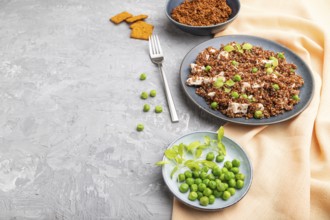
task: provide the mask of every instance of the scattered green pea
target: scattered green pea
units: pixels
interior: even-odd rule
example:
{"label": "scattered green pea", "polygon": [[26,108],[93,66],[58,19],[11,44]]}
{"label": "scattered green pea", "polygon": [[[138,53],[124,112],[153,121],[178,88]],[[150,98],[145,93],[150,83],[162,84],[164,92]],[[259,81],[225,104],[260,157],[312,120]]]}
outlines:
{"label": "scattered green pea", "polygon": [[272,86],[275,91],[279,90],[280,88],[278,84],[273,84]]}
{"label": "scattered green pea", "polygon": [[258,110],[254,112],[254,118],[259,119],[263,117],[263,112],[260,110]]}
{"label": "scattered green pea", "polygon": [[186,178],[184,174],[179,174],[178,177],[178,181],[181,182],[185,181]]}
{"label": "scattered green pea", "polygon": [[240,161],[237,159],[233,159],[232,162],[232,166],[235,167],[240,167]]}
{"label": "scattered green pea", "polygon": [[207,72],[211,70],[212,68],[212,67],[208,65],[205,67],[205,71],[207,71]]}
{"label": "scattered green pea", "polygon": [[236,61],[234,59],[231,63],[233,64],[231,65],[237,66],[240,64]]}
{"label": "scattered green pea", "polygon": [[179,190],[181,193],[185,193],[188,192],[189,188],[189,185],[186,183],[182,183],[179,188]]}
{"label": "scattered green pea", "polygon": [[149,94],[151,98],[152,97],[155,97],[156,95],[156,90],[151,90]]}
{"label": "scattered green pea", "polygon": [[140,96],[141,99],[147,99],[148,97],[148,93],[146,92],[142,92]]}
{"label": "scattered green pea", "polygon": [[204,197],[201,197],[199,201],[201,206],[207,206],[209,203],[209,198],[206,196],[202,196]]}
{"label": "scattered green pea", "polygon": [[136,128],[137,132],[138,130],[139,132],[144,130],[144,125],[142,124],[138,124]]}
{"label": "scattered green pea", "polygon": [[292,98],[293,100],[300,101],[300,97],[297,95],[293,95]]}
{"label": "scattered green pea", "polygon": [[207,152],[206,159],[206,160],[211,161],[213,161],[215,157],[214,152],[209,152],[208,154]]}
{"label": "scattered green pea", "polygon": [[231,96],[234,98],[238,98],[239,96],[238,92],[235,91],[231,93]]}
{"label": "scattered green pea", "polygon": [[237,74],[233,76],[233,80],[239,82],[237,81],[241,81],[241,76],[238,74]]}
{"label": "scattered green pea", "polygon": [[188,199],[192,201],[193,201],[197,200],[198,196],[198,194],[194,191],[193,191],[189,193]]}
{"label": "scattered green pea", "polygon": [[267,74],[271,74],[273,72],[273,68],[269,67],[266,69]]}
{"label": "scattered green pea", "polygon": [[225,155],[217,155],[216,160],[217,163],[223,162],[225,157],[223,156]]}
{"label": "scattered green pea", "polygon": [[212,102],[211,105],[212,110],[213,109],[217,109],[218,107],[218,103],[216,102]]}
{"label": "scattered green pea", "polygon": [[147,77],[148,76],[144,73],[143,73],[141,74],[140,75],[140,80],[145,80]]}
{"label": "scattered green pea", "polygon": [[163,111],[162,106],[158,105],[156,106],[155,107],[155,112],[157,113],[161,113]]}
{"label": "scattered green pea", "polygon": [[143,109],[144,112],[148,112],[150,109],[150,105],[148,104],[144,104]]}
{"label": "scattered green pea", "polygon": [[251,71],[253,72],[251,73],[255,73],[258,72],[258,68],[257,67],[253,67]]}

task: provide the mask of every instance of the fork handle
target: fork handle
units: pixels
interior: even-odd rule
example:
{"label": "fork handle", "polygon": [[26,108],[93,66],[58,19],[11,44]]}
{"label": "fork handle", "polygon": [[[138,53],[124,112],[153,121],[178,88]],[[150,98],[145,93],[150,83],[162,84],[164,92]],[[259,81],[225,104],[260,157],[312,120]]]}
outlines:
{"label": "fork handle", "polygon": [[158,66],[160,70],[164,83],[165,88],[165,92],[167,100],[168,106],[169,108],[172,121],[173,122],[177,122],[179,121],[177,113],[175,107],[174,103],[169,87],[165,74],[164,70],[163,69],[162,64],[158,64]]}

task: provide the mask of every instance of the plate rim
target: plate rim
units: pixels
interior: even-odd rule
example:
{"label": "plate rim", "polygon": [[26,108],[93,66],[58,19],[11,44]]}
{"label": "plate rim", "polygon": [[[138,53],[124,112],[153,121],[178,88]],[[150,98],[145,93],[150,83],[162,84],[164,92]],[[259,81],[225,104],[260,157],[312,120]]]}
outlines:
{"label": "plate rim", "polygon": [[[237,201],[226,206],[217,208],[207,208],[207,206],[203,207],[200,207],[192,205],[186,202],[177,196],[171,189],[168,185],[167,180],[170,177],[165,177],[165,166],[162,166],[162,176],[165,183],[167,187],[173,196],[179,200],[179,201],[188,206],[198,210],[211,212],[216,211],[222,210],[226,208],[230,207],[236,204],[245,197],[249,190],[250,190],[253,180],[253,167],[250,159],[248,155],[244,149],[235,141],[231,138],[225,135],[224,134],[224,138],[228,139],[234,143],[241,149],[247,159],[247,161],[249,165],[251,178],[249,179],[246,191],[245,191]],[[174,145],[174,143],[178,142],[181,139],[187,136],[188,136],[200,133],[210,133],[217,136],[217,132],[211,131],[205,130],[207,131],[194,131],[180,136],[170,143],[166,148],[167,149]],[[162,161],[167,160],[167,159],[164,153]]]}
{"label": "plate rim", "polygon": [[[226,122],[229,122],[242,125],[254,126],[258,126],[275,124],[283,122],[291,119],[297,116],[303,112],[310,104],[313,99],[315,91],[315,81],[313,73],[310,68],[303,59],[290,49],[287,47],[275,41],[260,37],[251,35],[237,34],[233,34],[229,35],[224,35],[210,39],[204,41],[198,44],[188,51],[182,60],[180,66],[179,74],[181,85],[186,95],[198,108],[211,115]],[[270,121],[267,122],[263,121],[258,122],[248,121],[251,119],[247,119],[244,121],[237,121],[243,118],[230,118],[223,114],[219,111],[217,111],[217,114],[209,109],[205,108],[200,104],[191,96],[187,90],[189,87],[186,85],[185,80],[182,79],[183,71],[183,64],[189,55],[194,52],[196,48],[203,44],[216,40],[221,41],[221,38],[237,38],[235,37],[246,38],[246,40],[251,39],[257,40],[262,42],[266,42],[274,45],[279,48],[283,48],[285,50],[289,51],[293,56],[299,60],[299,62],[303,63],[307,70],[305,75],[309,75],[311,79],[310,83],[311,89],[310,95],[306,101],[305,105],[300,108],[297,112],[282,119]],[[291,111],[287,111],[279,115],[280,116]],[[273,116],[268,119],[276,118],[277,116]]]}

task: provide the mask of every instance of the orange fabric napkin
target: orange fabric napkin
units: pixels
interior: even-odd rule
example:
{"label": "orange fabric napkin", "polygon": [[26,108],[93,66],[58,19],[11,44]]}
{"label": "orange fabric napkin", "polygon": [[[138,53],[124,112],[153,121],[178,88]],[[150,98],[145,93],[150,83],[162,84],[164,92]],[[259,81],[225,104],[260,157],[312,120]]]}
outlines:
{"label": "orange fabric napkin", "polygon": [[217,212],[203,212],[187,207],[174,198],[172,220],[205,219],[209,220],[218,219],[224,220],[243,219],[277,219],[330,219],[330,98],[330,43],[327,31],[330,27],[330,1],[326,0],[311,1],[307,0],[278,0],[274,1],[254,0],[242,0],[240,13],[237,19],[224,31],[216,35],[241,34],[254,35],[275,41],[289,48],[302,58],[312,70],[316,85],[313,100],[306,110],[296,117],[288,121],[273,125],[253,127],[238,125],[227,123],[225,127],[225,135],[234,139],[245,149],[251,159],[254,170],[253,182],[249,192],[240,202],[233,206]]}

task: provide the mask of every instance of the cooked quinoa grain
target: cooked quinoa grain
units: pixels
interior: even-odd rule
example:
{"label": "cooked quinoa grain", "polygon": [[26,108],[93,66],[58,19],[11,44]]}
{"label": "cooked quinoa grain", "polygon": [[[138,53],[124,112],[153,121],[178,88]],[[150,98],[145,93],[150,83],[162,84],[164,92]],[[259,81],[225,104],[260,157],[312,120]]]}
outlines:
{"label": "cooked quinoa grain", "polygon": [[172,10],[171,16],[175,20],[183,24],[194,26],[206,26],[213,25],[227,21],[232,12],[231,8],[227,5],[226,0],[186,0],[181,4]]}
{"label": "cooked quinoa grain", "polygon": [[187,85],[196,87],[196,94],[202,96],[212,109],[216,109],[210,103],[217,103],[217,110],[229,117],[234,118],[244,117],[248,119],[251,118],[267,118],[281,114],[286,111],[291,111],[300,100],[299,96],[300,90],[304,83],[303,78],[295,72],[298,70],[296,65],[292,63],[287,63],[284,52],[278,53],[263,49],[263,48],[246,43],[241,44],[234,42],[225,45],[221,45],[220,50],[209,46],[197,56],[195,63],[191,63],[191,71],[186,83]]}

